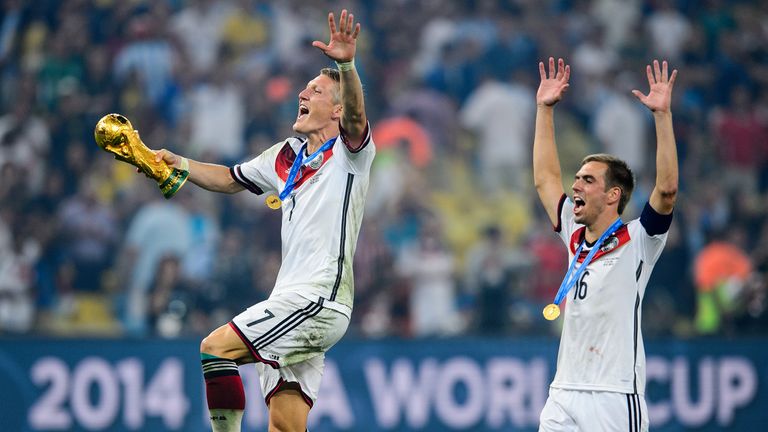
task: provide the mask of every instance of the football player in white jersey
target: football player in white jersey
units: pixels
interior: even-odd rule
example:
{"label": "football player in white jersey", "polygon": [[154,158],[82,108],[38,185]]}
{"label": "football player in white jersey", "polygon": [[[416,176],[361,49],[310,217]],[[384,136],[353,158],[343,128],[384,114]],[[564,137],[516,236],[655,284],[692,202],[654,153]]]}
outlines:
{"label": "football player in white jersey", "polygon": [[[535,185],[546,212],[569,251],[571,263],[564,285],[555,301],[566,300],[556,374],[540,418],[540,431],[646,431],[649,423],[645,401],[645,358],[641,329],[641,305],[650,273],[665,244],[678,189],[678,165],[671,111],[671,95],[677,72],[668,73],[667,61],[647,66],[648,95],[633,89],[633,93],[654,115],[657,142],[655,186],[640,218],[622,223],[620,216],[628,202],[634,185],[632,173],[624,162],[612,156],[603,154],[587,156],[575,176],[571,197],[565,196],[554,133],[553,108],[569,87],[570,67],[549,57],[548,74],[543,62],[539,64],[541,81],[537,94],[537,111],[533,155],[533,165]],[[559,310],[553,305],[547,317],[555,319]]]}
{"label": "football player in white jersey", "polygon": [[269,408],[269,431],[306,431],[308,413],[316,399],[324,364],[324,353],[342,337],[348,327],[353,301],[352,260],[362,219],[371,166],[375,153],[365,112],[362,85],[353,63],[360,26],[344,9],[339,16],[338,28],[333,13],[327,15],[331,38],[327,45],[319,40],[312,43],[337,64],[337,69],[324,69],[298,94],[298,114],[292,129],[306,138],[290,138],[275,145],[250,161],[230,167],[193,161],[164,150],[156,151],[156,158],[188,172],[190,181],[203,188],[216,192],[233,193],[247,190],[258,195],[265,194],[268,207],[282,210],[282,263],[273,291],[268,299],[251,307],[206,337],[201,344],[201,359],[213,432],[240,431],[245,401],[243,386],[238,371],[238,365],[254,362],[259,372],[262,391]]}

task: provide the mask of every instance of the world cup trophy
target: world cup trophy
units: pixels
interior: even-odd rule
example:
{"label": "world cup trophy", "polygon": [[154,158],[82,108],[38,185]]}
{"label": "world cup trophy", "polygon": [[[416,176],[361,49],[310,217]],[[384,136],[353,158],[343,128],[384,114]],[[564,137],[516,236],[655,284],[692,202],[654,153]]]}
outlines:
{"label": "world cup trophy", "polygon": [[155,155],[141,140],[137,132],[125,116],[113,113],[103,116],[96,125],[94,132],[96,143],[104,150],[114,154],[116,159],[129,163],[137,167],[146,175],[156,181],[164,197],[169,200],[185,183],[189,175],[188,171],[176,169],[169,166],[162,160],[158,162],[155,159]]}

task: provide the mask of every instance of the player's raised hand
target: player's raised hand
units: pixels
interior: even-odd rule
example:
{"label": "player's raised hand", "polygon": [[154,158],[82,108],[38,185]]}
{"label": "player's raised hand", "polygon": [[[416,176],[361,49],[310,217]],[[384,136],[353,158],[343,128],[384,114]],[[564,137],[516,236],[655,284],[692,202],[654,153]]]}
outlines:
{"label": "player's raised hand", "polygon": [[668,66],[667,61],[663,61],[660,68],[659,60],[653,60],[653,70],[651,65],[647,65],[646,71],[650,89],[648,96],[637,90],[632,90],[632,92],[644,105],[654,112],[670,112],[671,106],[671,97],[672,91],[677,74],[677,69],[673,70],[670,76],[668,73]]}
{"label": "player's raised hand", "polygon": [[549,57],[549,72],[548,76],[543,62],[539,62],[539,69],[541,81],[536,96],[537,105],[541,105],[552,106],[562,99],[563,94],[566,92],[569,86],[570,70],[570,66],[565,64],[563,59],[559,58],[557,64],[557,69],[555,69],[555,61],[553,57]]}
{"label": "player's raised hand", "polygon": [[348,14],[345,8],[341,13],[339,19],[339,24],[337,28],[333,13],[328,13],[328,21],[330,33],[330,39],[328,45],[320,41],[315,41],[311,44],[320,49],[326,55],[333,60],[340,63],[348,62],[355,58],[356,46],[356,40],[360,31],[360,24],[354,22],[354,14]]}

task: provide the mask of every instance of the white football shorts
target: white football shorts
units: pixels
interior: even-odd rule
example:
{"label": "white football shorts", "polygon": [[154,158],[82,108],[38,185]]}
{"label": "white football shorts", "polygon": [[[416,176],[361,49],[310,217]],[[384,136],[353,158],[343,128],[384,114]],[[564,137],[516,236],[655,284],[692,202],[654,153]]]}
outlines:
{"label": "white football shorts", "polygon": [[313,302],[295,293],[280,293],[252,306],[232,319],[230,325],[249,348],[257,362],[256,367],[259,374],[262,392],[268,405],[270,399],[285,383],[294,382],[300,384],[302,396],[311,407],[317,397],[323,372],[325,352],[341,339],[349,324],[349,319],[344,314],[323,306],[324,299],[320,298]]}
{"label": "white football shorts", "polygon": [[627,394],[615,392],[599,391],[584,391],[550,388],[548,398],[540,416],[539,432],[585,432],[598,431],[647,432],[649,428],[649,422],[646,403],[644,397],[636,394]]}

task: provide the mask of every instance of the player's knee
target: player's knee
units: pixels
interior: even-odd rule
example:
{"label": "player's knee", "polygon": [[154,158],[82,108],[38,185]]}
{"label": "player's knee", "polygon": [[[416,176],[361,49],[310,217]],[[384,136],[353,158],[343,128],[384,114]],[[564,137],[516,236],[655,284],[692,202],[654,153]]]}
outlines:
{"label": "player's knee", "polygon": [[203,353],[219,357],[222,357],[224,353],[221,346],[220,342],[217,340],[218,338],[212,334],[211,334],[201,340],[200,348],[200,352]]}

